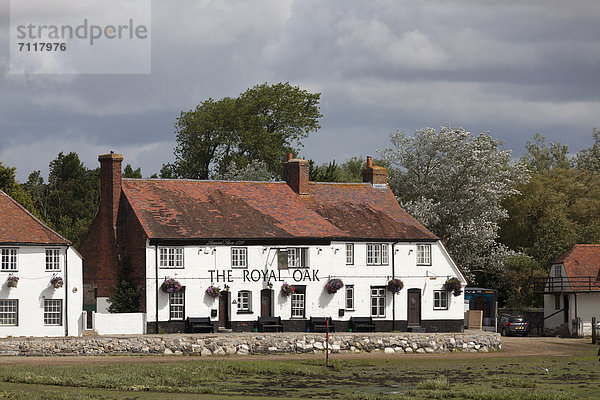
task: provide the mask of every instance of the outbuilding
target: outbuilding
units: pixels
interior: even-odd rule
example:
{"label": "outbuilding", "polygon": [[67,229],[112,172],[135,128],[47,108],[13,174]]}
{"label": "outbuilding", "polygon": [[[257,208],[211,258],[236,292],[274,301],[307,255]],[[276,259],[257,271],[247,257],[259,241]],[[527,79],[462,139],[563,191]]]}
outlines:
{"label": "outbuilding", "polygon": [[286,181],[262,182],[151,179],[123,179],[121,175],[122,155],[112,153],[99,156],[101,168],[101,201],[98,213],[79,249],[84,257],[85,306],[102,312],[122,267],[128,268],[132,281],[142,290],[142,311],[147,313],[148,331],[162,330],[172,332],[189,330],[188,318],[207,318],[218,328],[244,332],[259,328],[258,317],[274,317],[286,332],[311,330],[310,317],[331,318],[332,329],[345,331],[359,325],[379,331],[462,331],[464,294],[444,284],[452,277],[463,287],[467,282],[440,240],[400,207],[388,185],[386,169],[373,165],[369,156],[363,183],[322,183],[309,181],[307,160],[289,158],[284,165]]}
{"label": "outbuilding", "polygon": [[0,337],[15,336],[80,336],[82,328],[82,258],[69,241],[48,227],[4,192],[0,192]]}

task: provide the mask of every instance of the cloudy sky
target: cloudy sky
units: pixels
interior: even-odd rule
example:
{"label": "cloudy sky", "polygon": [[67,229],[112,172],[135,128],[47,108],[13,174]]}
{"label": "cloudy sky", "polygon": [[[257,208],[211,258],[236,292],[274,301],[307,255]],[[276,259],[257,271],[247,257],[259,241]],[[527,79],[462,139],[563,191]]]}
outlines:
{"label": "cloudy sky", "polygon": [[234,0],[153,0],[151,36],[152,62],[150,75],[17,75],[9,73],[9,0],[0,1],[0,162],[17,168],[18,179],[25,180],[30,171],[39,169],[47,173],[48,164],[60,152],[76,151],[89,168],[97,166],[97,155],[112,150],[123,154],[126,162],[142,167],[144,177],[158,171],[163,163],[173,161],[174,123],[181,110],[189,110],[208,97],[235,96],[257,83],[286,81],[311,91],[321,92],[322,129],[307,140],[301,154],[320,163],[333,159],[342,161],[351,156],[372,154],[389,143],[389,134],[398,129],[410,133],[423,126],[437,127],[449,123],[476,133],[487,129],[517,154],[522,152],[525,143],[538,131],[552,141],[563,141],[574,151],[592,145],[592,127],[600,125],[600,10],[595,1],[464,1]]}

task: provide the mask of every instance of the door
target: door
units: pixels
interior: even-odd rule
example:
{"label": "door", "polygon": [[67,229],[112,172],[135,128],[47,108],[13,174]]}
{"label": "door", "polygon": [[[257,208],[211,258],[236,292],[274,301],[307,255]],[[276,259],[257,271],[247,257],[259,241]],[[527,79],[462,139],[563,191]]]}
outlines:
{"label": "door", "polygon": [[420,325],[421,321],[421,289],[408,289],[408,320],[407,322],[409,326]]}
{"label": "door", "polygon": [[564,311],[564,323],[568,325],[566,326],[569,327],[569,296],[564,294],[563,301],[564,307],[563,305]]}
{"label": "door", "polygon": [[261,290],[261,317],[272,317],[272,290],[270,289],[265,289]]}
{"label": "door", "polygon": [[221,291],[219,298],[219,327],[225,328],[229,328],[229,297],[230,293],[227,291]]}

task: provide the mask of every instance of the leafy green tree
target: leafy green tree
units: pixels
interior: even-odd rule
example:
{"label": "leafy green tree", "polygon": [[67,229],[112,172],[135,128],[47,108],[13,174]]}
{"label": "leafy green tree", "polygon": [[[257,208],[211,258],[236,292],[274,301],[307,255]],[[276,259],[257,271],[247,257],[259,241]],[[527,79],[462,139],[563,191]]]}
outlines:
{"label": "leafy green tree", "polygon": [[593,128],[593,137],[594,143],[591,148],[581,150],[573,159],[573,164],[577,169],[584,170],[591,172],[600,172],[600,129],[596,128]]}
{"label": "leafy green tree", "polygon": [[513,309],[523,309],[529,307],[539,307],[543,305],[542,297],[533,292],[533,278],[541,278],[547,276],[547,272],[535,259],[523,254],[515,254],[507,259],[501,273],[497,276],[491,277],[489,282],[484,283],[486,287],[493,287],[498,289],[499,298],[499,302],[502,306]]}
{"label": "leafy green tree", "polygon": [[485,275],[496,275],[502,270],[505,260],[511,253],[506,247],[497,242],[500,221],[509,216],[501,201],[519,192],[514,188],[517,182],[526,181],[528,176],[525,166],[511,161],[510,151],[500,150],[501,143],[485,132],[475,136],[461,128],[442,126],[439,131],[431,128],[418,129],[413,137],[400,132],[391,135],[392,146],[378,153],[394,168],[390,177],[390,185],[402,205],[414,216],[447,244],[450,252],[470,278],[478,282],[485,280]]}
{"label": "leafy green tree", "polygon": [[141,168],[138,168],[134,170],[130,164],[128,163],[123,170],[122,177],[125,178],[142,178]]}
{"label": "leafy green tree", "polygon": [[177,145],[175,149],[175,162],[169,167],[177,177],[201,179],[209,179],[215,172],[225,173],[231,162],[235,162],[239,168],[244,168],[254,160],[265,162],[271,172],[278,176],[282,175],[282,163],[286,154],[295,150],[310,133],[320,128],[318,121],[322,116],[319,110],[320,93],[312,93],[286,83],[270,85],[265,83],[249,89],[235,98],[226,97],[220,100],[208,99],[190,111],[182,112],[175,125],[177,137]]}
{"label": "leafy green tree", "polygon": [[34,214],[38,214],[34,206],[34,202],[29,192],[22,187],[16,180],[15,175],[16,171],[16,167],[9,167],[0,162],[0,189],[10,196],[28,210]]}
{"label": "leafy green tree", "polygon": [[568,146],[562,144],[558,142],[546,144],[546,138],[537,132],[534,137],[534,141],[528,141],[526,145],[526,153],[521,157],[521,161],[526,164],[530,171],[543,171],[555,168],[570,168],[570,162],[568,156]]}
{"label": "leafy green tree", "polygon": [[264,161],[253,160],[244,167],[240,168],[234,161],[231,161],[228,168],[223,172],[218,172],[213,178],[219,180],[242,181],[271,181],[276,178]]}
{"label": "leafy green tree", "polygon": [[133,283],[131,279],[131,266],[130,261],[126,258],[120,271],[118,283],[112,288],[112,294],[108,299],[109,304],[108,311],[111,313],[131,313],[140,311],[140,302],[141,292],[140,288]]}

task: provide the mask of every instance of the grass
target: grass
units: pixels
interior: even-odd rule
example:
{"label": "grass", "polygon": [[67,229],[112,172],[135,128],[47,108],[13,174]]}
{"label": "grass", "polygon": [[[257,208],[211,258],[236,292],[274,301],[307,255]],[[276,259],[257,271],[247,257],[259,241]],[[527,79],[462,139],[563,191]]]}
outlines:
{"label": "grass", "polygon": [[184,358],[176,362],[153,364],[149,363],[71,366],[0,366],[0,399],[52,399],[63,400],[86,399],[147,399],[174,398],[217,399],[225,397],[308,398],[324,398],[358,400],[385,399],[461,399],[486,400],[553,400],[577,398],[600,398],[600,365],[594,349],[580,356],[511,358],[503,357],[469,358],[394,358],[333,360],[334,369],[326,368],[321,360],[301,360],[288,357],[280,359],[213,360],[202,358]]}

